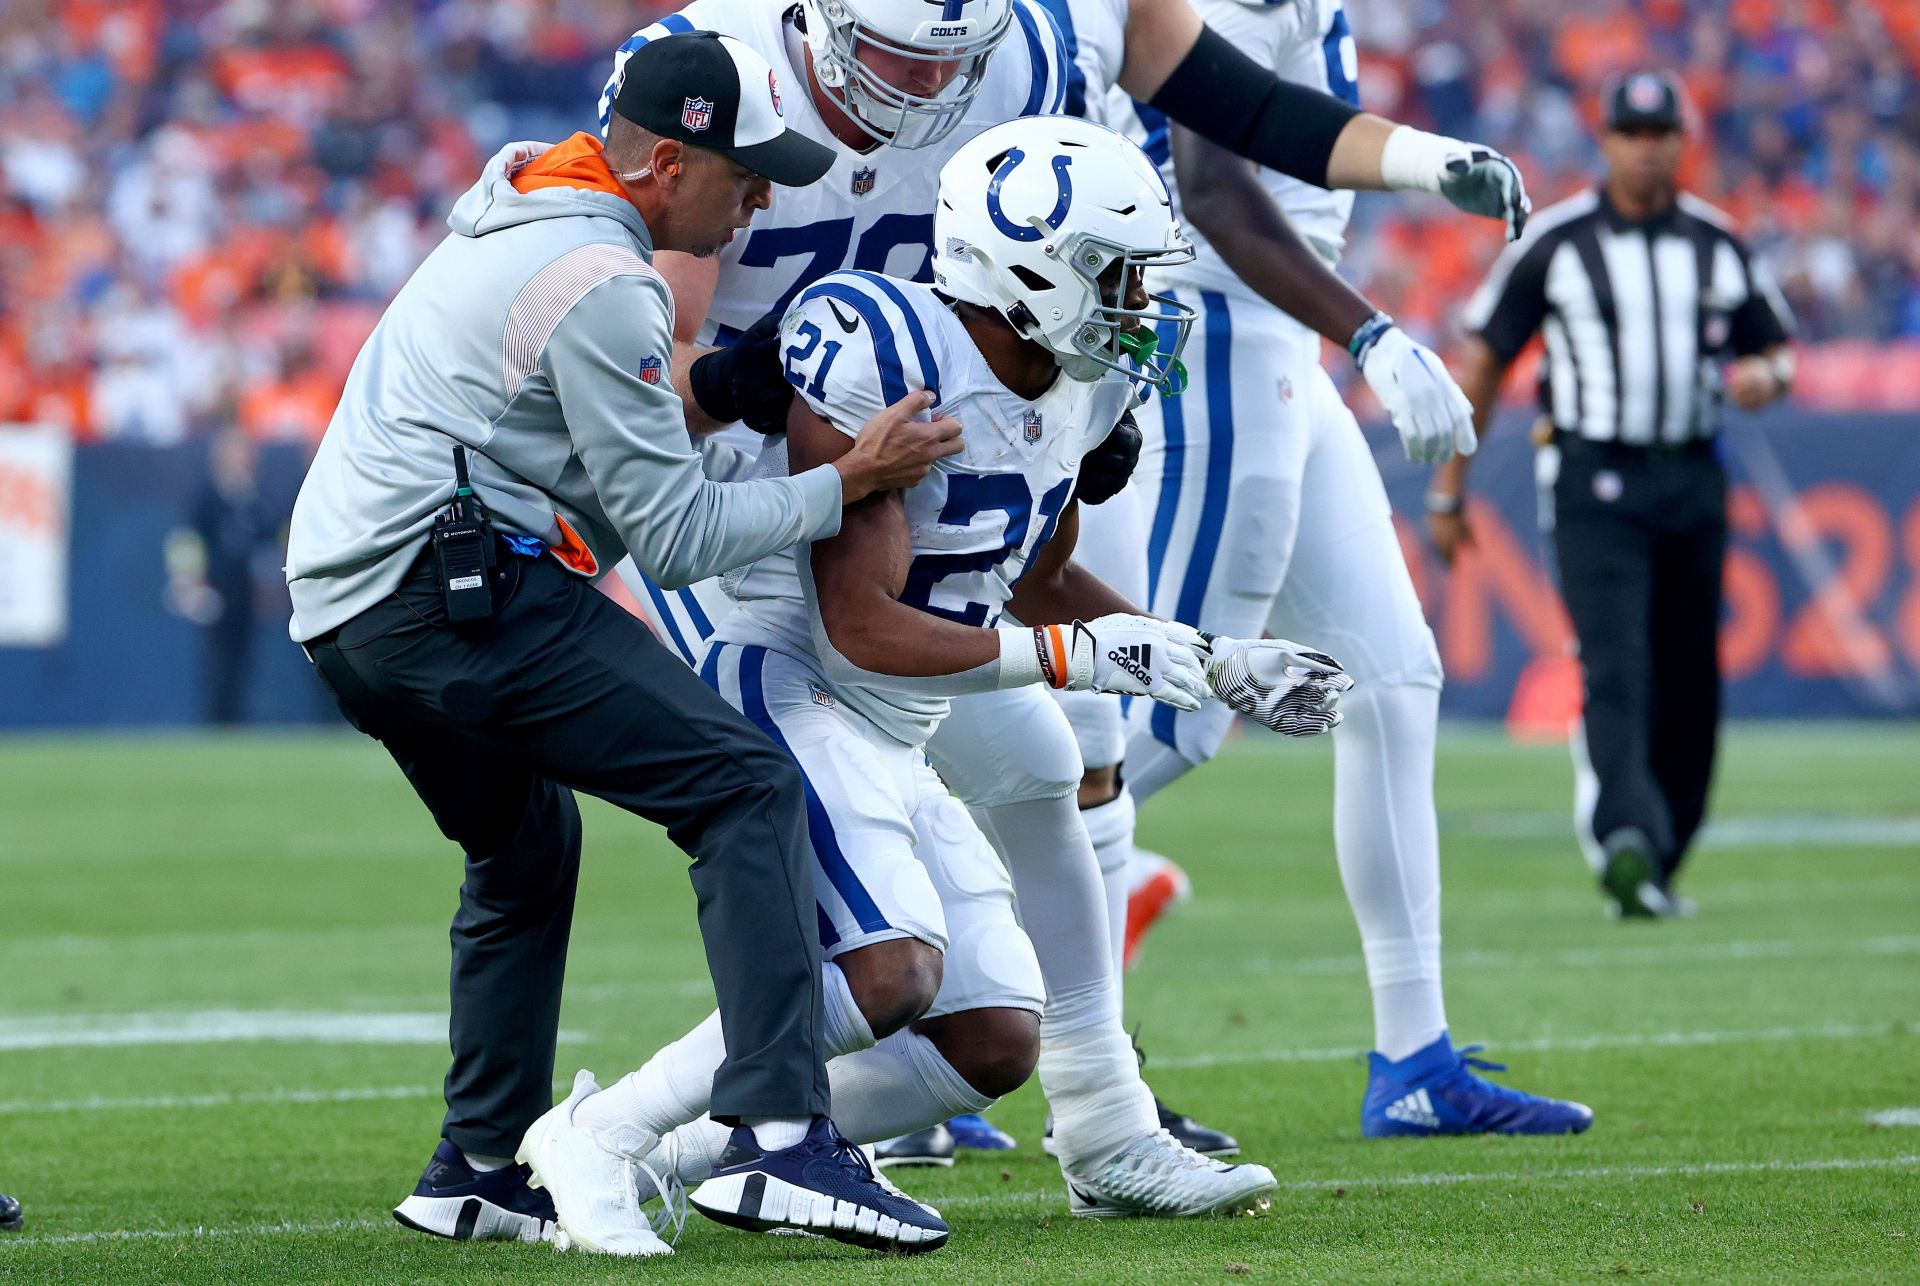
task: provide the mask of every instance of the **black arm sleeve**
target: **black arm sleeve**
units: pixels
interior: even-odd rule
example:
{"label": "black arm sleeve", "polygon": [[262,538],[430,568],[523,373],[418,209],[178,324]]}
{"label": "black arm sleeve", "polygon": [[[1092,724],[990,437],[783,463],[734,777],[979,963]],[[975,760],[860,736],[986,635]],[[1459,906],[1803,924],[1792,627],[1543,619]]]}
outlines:
{"label": "black arm sleeve", "polygon": [[1209,141],[1262,165],[1323,188],[1327,187],[1327,169],[1334,143],[1358,109],[1333,96],[1282,80],[1240,51],[1210,27],[1204,27],[1196,43],[1150,101],[1150,105]]}
{"label": "black arm sleeve", "polygon": [[1729,344],[1736,356],[1753,356],[1791,339],[1792,318],[1785,305],[1756,266],[1747,248],[1736,238],[1728,237],[1738,256],[1746,280],[1747,296],[1730,315]]}

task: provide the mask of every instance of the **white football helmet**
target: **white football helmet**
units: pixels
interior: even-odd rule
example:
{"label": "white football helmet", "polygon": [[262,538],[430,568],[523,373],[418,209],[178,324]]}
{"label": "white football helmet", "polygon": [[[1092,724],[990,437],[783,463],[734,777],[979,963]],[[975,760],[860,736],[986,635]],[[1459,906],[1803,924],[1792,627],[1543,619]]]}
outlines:
{"label": "white football helmet", "polygon": [[[802,0],[805,36],[812,55],[814,75],[827,95],[876,141],[908,149],[926,146],[945,138],[960,121],[979,92],[989,57],[1007,34],[1013,20],[1012,0]],[[917,63],[959,63],[958,71],[942,89],[930,95],[893,85],[859,58],[863,47]]]}
{"label": "white football helmet", "polygon": [[[933,272],[938,289],[956,299],[994,309],[1024,336],[1051,349],[1070,378],[1092,382],[1110,368],[1172,395],[1185,386],[1185,371],[1178,358],[1194,319],[1193,309],[1153,294],[1144,310],[1124,306],[1131,272],[1192,261],[1195,251],[1173,215],[1168,190],[1155,167],[1134,143],[1107,127],[1067,116],[1035,116],[991,127],[965,145],[943,166],[935,215]],[[1103,291],[1100,278],[1119,263]]]}

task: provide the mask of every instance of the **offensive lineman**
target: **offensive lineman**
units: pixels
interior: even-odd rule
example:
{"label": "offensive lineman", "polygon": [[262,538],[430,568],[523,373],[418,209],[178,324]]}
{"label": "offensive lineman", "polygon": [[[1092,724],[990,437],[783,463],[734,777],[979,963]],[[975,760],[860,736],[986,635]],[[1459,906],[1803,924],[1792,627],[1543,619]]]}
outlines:
{"label": "offensive lineman", "polygon": [[[1033,947],[1014,918],[1008,877],[982,835],[921,753],[953,696],[1039,686],[1148,696],[1192,712],[1209,690],[1267,725],[1312,733],[1332,727],[1346,678],[1330,660],[1281,641],[1243,643],[1135,614],[1127,601],[1069,560],[1079,517],[1071,496],[1081,459],[1133,403],[1135,386],[1171,380],[1189,313],[1147,297],[1142,271],[1191,256],[1160,177],[1139,150],[1111,130],[1069,117],[1037,117],[993,128],[962,147],[942,172],[934,288],[855,271],[832,274],[802,291],[781,327],[787,377],[800,392],[785,443],[766,452],[762,473],[799,471],[844,453],[868,403],[924,390],[965,426],[963,451],[924,484],[868,503],[807,554],[763,559],[738,575],[739,609],[720,624],[702,675],[795,756],[809,784],[820,916],[837,1115],[854,1141],[870,1141],[985,1107],[1032,1072],[1045,993]],[[712,1019],[604,1092],[583,1072],[572,1096],[529,1131],[521,1156],[554,1197],[562,1230],[587,1248],[643,1244],[649,1233],[631,1175],[704,1181],[691,1201],[719,1221],[755,1228],[869,1219],[866,1208],[822,1209],[762,1154],[751,1133],[695,1121],[725,1046]],[[1105,1126],[1102,1152],[1062,1158],[1075,1214],[1207,1214],[1259,1205],[1275,1183],[1263,1166],[1228,1166],[1113,1129],[1099,1104],[1071,1095],[1062,1102],[1060,1138],[1085,1143]],[[1003,610],[1042,627],[997,626]],[[916,1243],[926,1250],[945,1241],[944,1225]],[[1029,916],[1035,936],[1053,927]]]}
{"label": "offensive lineman", "polygon": [[[1374,1002],[1375,1044],[1361,1117],[1364,1135],[1580,1132],[1593,1120],[1585,1106],[1515,1092],[1482,1079],[1449,1039],[1441,989],[1438,843],[1431,782],[1442,670],[1391,524],[1387,498],[1360,429],[1318,360],[1321,334],[1344,344],[1399,425],[1410,458],[1431,463],[1475,449],[1469,406],[1438,360],[1328,271],[1308,286],[1301,260],[1337,261],[1353,200],[1249,165],[1175,124],[1161,170],[1203,241],[1194,260],[1158,275],[1155,282],[1199,311],[1188,397],[1156,401],[1139,416],[1147,442],[1133,483],[1148,512],[1149,599],[1155,611],[1206,629],[1244,636],[1299,632],[1333,646],[1357,681],[1336,746],[1335,835],[1340,871],[1359,927]],[[1339,0],[1303,0],[1283,6],[1195,0],[1208,22],[1283,76],[1356,100],[1352,41]],[[1157,712],[1136,705],[1130,712],[1125,763],[1132,794],[1143,801],[1219,751],[1231,718],[1216,710]],[[1429,405],[1406,406],[1407,391],[1425,388]]]}

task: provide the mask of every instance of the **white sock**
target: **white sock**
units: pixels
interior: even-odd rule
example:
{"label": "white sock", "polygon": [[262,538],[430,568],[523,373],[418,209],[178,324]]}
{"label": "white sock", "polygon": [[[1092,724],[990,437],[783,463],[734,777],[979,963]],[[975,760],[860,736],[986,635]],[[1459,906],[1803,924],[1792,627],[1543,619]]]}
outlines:
{"label": "white sock", "polygon": [[1135,1139],[1153,1133],[1159,1125],[1152,1094],[1141,1078],[1132,1042],[1116,1025],[1109,1031],[1082,1031],[1051,1041],[1043,1039],[1037,1072],[1053,1114],[1053,1140],[1063,1162],[1070,1170],[1098,1165]]}
{"label": "white sock", "polygon": [[1439,690],[1429,685],[1361,683],[1341,699],[1346,721],[1335,735],[1335,837],[1341,876],[1359,928],[1374,1000],[1375,1047],[1387,1059],[1398,1061],[1437,1039],[1447,1028],[1441,982],[1439,852],[1432,786]]}
{"label": "white sock", "polygon": [[1123,785],[1116,799],[1079,811],[1095,853],[1105,893],[1109,948],[1114,965],[1113,973],[1116,995],[1123,992],[1120,964],[1124,959],[1129,882],[1127,870],[1132,851],[1136,814],[1135,804],[1129,788]]}
{"label": "white sock", "polygon": [[741,1123],[749,1128],[757,1144],[765,1152],[779,1151],[797,1145],[805,1138],[811,1125],[811,1118],[759,1117],[743,1117]]}
{"label": "white sock", "polygon": [[957,1115],[981,1111],[997,1101],[978,1092],[948,1063],[930,1040],[907,1029],[886,1037],[871,1048],[833,1060],[828,1066],[835,1122],[845,1136],[855,1143],[872,1143],[930,1127]]}
{"label": "white sock", "polygon": [[1071,796],[1048,800],[1034,800],[973,810],[973,816],[1000,853],[1014,882],[1018,916],[1035,950],[1048,997],[1042,1021],[1042,1040],[1093,1027],[1120,1030],[1119,1002],[1109,944],[1109,920],[1102,874],[1079,809]]}
{"label": "white sock", "polygon": [[462,1151],[462,1155],[469,1167],[478,1173],[486,1173],[502,1169],[514,1163],[510,1157],[498,1157]]}
{"label": "white sock", "polygon": [[[575,1115],[576,1122],[601,1134],[609,1145],[631,1155],[644,1155],[652,1140],[704,1115],[710,1107],[713,1078],[727,1053],[717,1010],[688,1034],[662,1048],[639,1069],[584,1100]],[[842,971],[832,962],[823,963],[824,1033],[828,1058],[873,1044],[873,1032],[855,1004]]]}

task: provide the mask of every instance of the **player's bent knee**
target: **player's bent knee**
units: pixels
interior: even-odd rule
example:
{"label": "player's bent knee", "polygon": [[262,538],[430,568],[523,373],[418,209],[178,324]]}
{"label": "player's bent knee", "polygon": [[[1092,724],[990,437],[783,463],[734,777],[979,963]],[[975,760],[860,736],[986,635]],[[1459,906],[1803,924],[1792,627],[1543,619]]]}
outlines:
{"label": "player's bent knee", "polygon": [[1033,1075],[1040,1049],[1040,1024],[1037,1012],[1014,1008],[983,1008],[927,1019],[915,1024],[915,1031],[931,1040],[949,1064],[978,1094],[998,1099],[1019,1089]]}
{"label": "player's bent knee", "polygon": [[941,990],[944,973],[942,952],[919,939],[902,938],[879,942],[839,955],[834,960],[846,978],[849,990],[877,1040],[905,1028],[926,1013]]}

